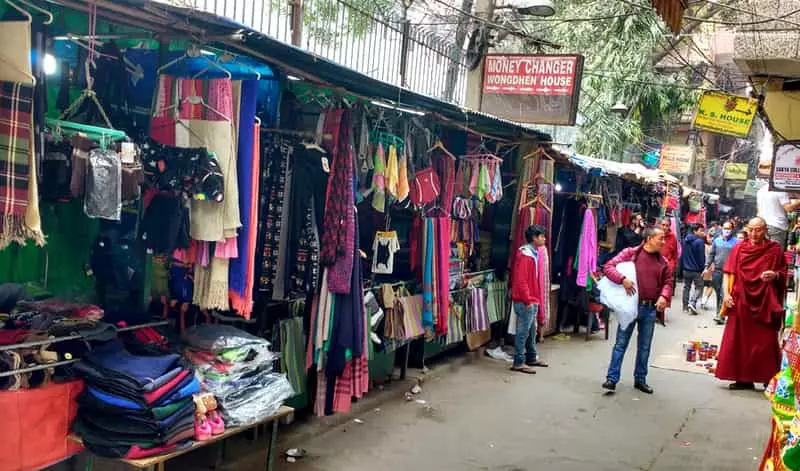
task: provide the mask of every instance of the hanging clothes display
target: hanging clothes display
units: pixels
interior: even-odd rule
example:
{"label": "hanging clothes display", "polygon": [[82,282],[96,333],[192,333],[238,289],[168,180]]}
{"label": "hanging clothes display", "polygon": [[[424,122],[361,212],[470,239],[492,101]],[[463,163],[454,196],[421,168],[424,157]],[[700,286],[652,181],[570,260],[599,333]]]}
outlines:
{"label": "hanging clothes display", "polygon": [[577,285],[581,287],[587,287],[593,274],[597,268],[597,233],[593,209],[587,208],[584,213],[583,222],[577,256]]}
{"label": "hanging clothes display", "polygon": [[268,298],[272,297],[278,272],[278,254],[279,236],[282,229],[282,220],[285,194],[284,189],[286,183],[289,160],[294,150],[292,143],[277,136],[272,136],[264,143],[263,150],[264,165],[262,163],[259,191],[259,241],[261,265],[258,269],[259,277],[259,292]]}

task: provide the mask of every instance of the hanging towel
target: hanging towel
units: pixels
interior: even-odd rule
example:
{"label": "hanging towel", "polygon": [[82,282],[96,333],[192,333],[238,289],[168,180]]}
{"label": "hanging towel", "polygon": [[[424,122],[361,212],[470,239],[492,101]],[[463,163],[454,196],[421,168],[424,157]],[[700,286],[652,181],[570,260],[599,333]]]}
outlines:
{"label": "hanging towel", "polygon": [[486,198],[491,190],[491,183],[487,166],[487,164],[481,164],[480,167],[478,180],[477,193],[478,198],[481,199]]}
{"label": "hanging towel", "polygon": [[434,228],[434,222],[432,218],[423,218],[423,245],[422,249],[423,253],[422,259],[423,275],[423,312],[422,316],[423,322],[423,327],[428,331],[433,331],[435,323],[434,320],[434,312],[435,308],[434,301],[434,295],[433,276],[434,270],[433,257],[435,245]]}
{"label": "hanging towel", "polygon": [[397,193],[397,200],[401,202],[408,198],[410,191],[410,186],[408,176],[408,163],[407,150],[404,150],[399,162]]}
{"label": "hanging towel", "polygon": [[258,82],[250,80],[241,82],[241,97],[239,101],[237,177],[239,190],[239,205],[242,226],[237,240],[238,256],[230,261],[229,290],[233,309],[245,318],[249,318],[252,312],[252,286],[248,291],[247,286],[248,275],[253,280],[256,244],[253,236],[257,233],[257,217],[258,181],[260,154],[258,142],[257,126],[255,122]]}
{"label": "hanging towel", "polygon": [[437,302],[438,306],[438,320],[436,332],[439,335],[446,335],[448,326],[449,306],[449,269],[450,253],[451,219],[446,216],[436,218],[437,222],[437,267],[438,272],[436,277],[438,296]]}
{"label": "hanging towel", "polygon": [[584,214],[581,236],[580,235],[579,255],[577,263],[577,268],[578,272],[577,277],[576,284],[581,287],[586,287],[591,274],[597,269],[597,235],[593,211],[587,207]]}
{"label": "hanging towel", "polygon": [[398,200],[398,185],[399,181],[398,168],[398,159],[397,150],[394,145],[390,145],[388,151],[388,157],[385,172],[386,193],[392,197]]}
{"label": "hanging towel", "polygon": [[228,300],[228,279],[229,259],[212,258],[210,263],[207,267],[200,264],[195,265],[195,271],[193,301],[200,309],[212,309],[227,310],[230,308]]}
{"label": "hanging towel", "polygon": [[376,148],[374,160],[374,167],[372,185],[373,194],[372,205],[375,210],[382,213],[385,212],[386,181],[385,180],[386,163],[383,146],[380,143]]}
{"label": "hanging towel", "polygon": [[550,318],[550,305],[551,275],[549,253],[546,246],[538,247],[538,260],[537,267],[539,278],[540,297],[541,303],[538,310],[537,319],[538,323],[542,325],[547,325]]}

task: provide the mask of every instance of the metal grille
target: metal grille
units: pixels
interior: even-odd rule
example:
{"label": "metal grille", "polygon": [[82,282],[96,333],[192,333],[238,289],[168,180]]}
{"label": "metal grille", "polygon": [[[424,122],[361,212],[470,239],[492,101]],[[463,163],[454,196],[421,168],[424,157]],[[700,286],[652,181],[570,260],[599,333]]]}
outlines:
{"label": "metal grille", "polygon": [[[467,71],[460,46],[445,41],[405,21],[391,10],[391,2],[386,2],[389,11],[379,11],[380,2],[366,9],[352,4],[345,0],[303,0],[303,17],[302,48],[310,52],[376,79],[426,95],[461,104],[465,101]],[[292,8],[289,0],[156,0],[164,3],[199,10],[225,17],[287,44],[292,43]],[[456,79],[447,91],[446,79],[449,70]]]}

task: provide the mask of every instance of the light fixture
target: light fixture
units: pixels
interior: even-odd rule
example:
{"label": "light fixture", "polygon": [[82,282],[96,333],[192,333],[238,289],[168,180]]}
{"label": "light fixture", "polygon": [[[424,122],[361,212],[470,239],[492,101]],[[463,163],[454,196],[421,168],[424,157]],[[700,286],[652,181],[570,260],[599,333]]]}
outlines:
{"label": "light fixture", "polygon": [[55,57],[49,53],[45,53],[43,60],[42,65],[45,75],[54,75],[57,71],[57,62]]}
{"label": "light fixture", "polygon": [[421,111],[394,105],[376,100],[372,100],[371,104],[381,107],[419,116],[423,116],[427,113]]}
{"label": "light fixture", "polygon": [[620,116],[624,116],[628,111],[628,106],[621,102],[622,101],[617,101],[611,108],[611,112]]}
{"label": "light fixture", "polygon": [[288,74],[287,77],[288,80],[295,81],[300,81],[304,80],[300,77]]}
{"label": "light fixture", "polygon": [[529,16],[548,17],[553,16],[556,12],[553,0],[510,0],[507,6],[515,10],[519,14],[523,16]]}
{"label": "light fixture", "polygon": [[561,192],[563,189],[562,185],[560,183],[556,183],[555,187],[555,191],[557,192]]}

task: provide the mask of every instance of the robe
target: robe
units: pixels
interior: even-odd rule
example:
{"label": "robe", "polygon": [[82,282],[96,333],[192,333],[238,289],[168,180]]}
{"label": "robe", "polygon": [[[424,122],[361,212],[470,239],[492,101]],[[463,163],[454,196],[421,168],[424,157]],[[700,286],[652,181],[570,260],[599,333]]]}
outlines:
{"label": "robe", "polygon": [[[779,371],[781,355],[778,336],[784,321],[784,303],[786,280],[786,261],[780,245],[769,240],[756,245],[747,240],[734,247],[724,268],[724,273],[735,275],[731,294],[735,305],[729,312],[720,350],[716,375],[719,379],[750,383],[767,383]],[[761,274],[766,270],[776,271],[777,278],[769,283],[760,279]]]}

